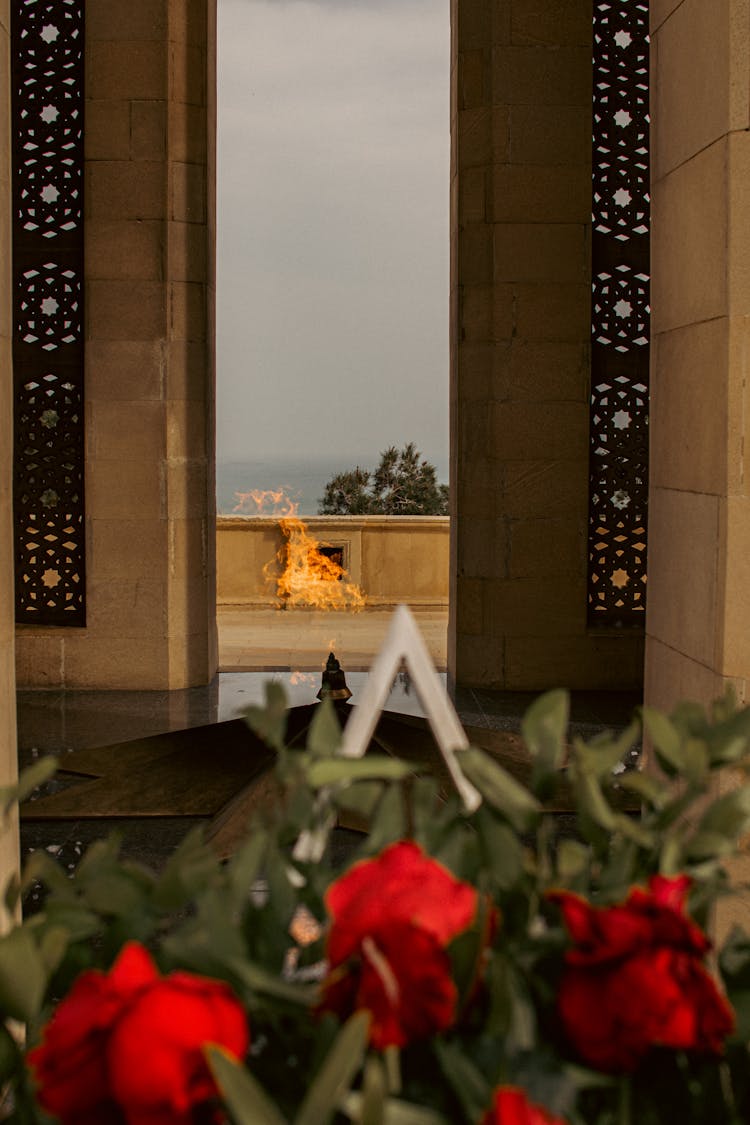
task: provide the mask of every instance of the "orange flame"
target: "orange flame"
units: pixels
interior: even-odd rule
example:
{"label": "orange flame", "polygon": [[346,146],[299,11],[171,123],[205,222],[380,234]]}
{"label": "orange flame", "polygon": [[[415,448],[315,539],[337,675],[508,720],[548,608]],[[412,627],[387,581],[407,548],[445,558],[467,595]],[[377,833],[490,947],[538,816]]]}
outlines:
{"label": "orange flame", "polygon": [[291,673],[289,681],[291,686],[296,686],[302,684],[308,684],[313,685],[317,682],[316,677],[312,674],[296,670]]}
{"label": "orange flame", "polygon": [[283,490],[251,490],[247,492],[235,491],[234,495],[237,502],[232,510],[233,513],[249,515],[259,515],[296,516],[297,505]]}
{"label": "orange flame", "polygon": [[322,553],[320,548],[330,545],[321,543],[310,535],[306,526],[302,520],[295,516],[281,518],[280,527],[287,541],[277,557],[283,569],[277,580],[277,592],[287,606],[304,606],[328,610],[335,609],[361,609],[366,602],[357,584],[346,580],[346,571],[335,559]]}
{"label": "orange flame", "polygon": [[322,935],[322,927],[311,912],[303,905],[299,905],[296,910],[289,928],[289,933],[298,945],[305,946],[317,940]]}
{"label": "orange flame", "polygon": [[236,504],[232,512],[250,515],[277,515],[286,542],[277,556],[281,569],[281,575],[273,575],[274,565],[270,562],[263,570],[268,581],[276,581],[277,593],[285,607],[295,606],[325,609],[362,609],[366,601],[357,585],[347,580],[346,571],[339,561],[320,550],[332,545],[318,542],[309,533],[305,524],[297,515],[298,504],[283,490],[251,490],[247,492],[235,492]]}

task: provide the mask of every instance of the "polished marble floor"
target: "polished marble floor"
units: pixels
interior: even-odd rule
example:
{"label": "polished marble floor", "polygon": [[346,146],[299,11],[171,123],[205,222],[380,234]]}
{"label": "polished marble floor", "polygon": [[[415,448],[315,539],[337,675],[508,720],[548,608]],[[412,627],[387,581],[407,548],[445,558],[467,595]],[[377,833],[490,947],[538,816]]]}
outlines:
{"label": "polished marble floor", "polygon": [[[241,716],[247,705],[262,703],[268,680],[283,683],[291,706],[313,703],[320,683],[320,674],[268,670],[261,672],[230,672],[220,674],[209,687],[173,692],[22,691],[18,693],[19,765],[23,767],[45,753],[59,755],[63,772],[66,753],[76,750],[113,745],[162,733],[221,722]],[[22,853],[44,847],[71,870],[91,843],[115,831],[124,837],[123,851],[131,858],[158,869],[199,818],[189,817],[164,817],[35,821],[32,814],[21,822]],[[531,693],[512,693],[463,688],[454,702],[464,725],[509,731],[518,730],[522,715],[535,696]],[[587,738],[604,728],[619,728],[625,725],[640,701],[634,694],[602,693],[574,693],[571,702],[571,729]],[[407,675],[402,673],[394,684],[386,710],[421,716],[421,706]],[[368,673],[346,672],[354,705]],[[52,790],[75,782],[62,772],[49,784]],[[118,744],[116,753],[125,752]]]}

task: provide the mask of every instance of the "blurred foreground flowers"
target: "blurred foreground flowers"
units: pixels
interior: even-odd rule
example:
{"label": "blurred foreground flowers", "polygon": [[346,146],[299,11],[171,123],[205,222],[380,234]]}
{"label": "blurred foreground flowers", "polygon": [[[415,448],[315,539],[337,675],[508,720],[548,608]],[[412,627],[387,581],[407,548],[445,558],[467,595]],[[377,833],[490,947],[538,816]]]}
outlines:
{"label": "blurred foreground flowers", "polygon": [[[483,799],[469,814],[457,794],[406,760],[371,753],[358,760],[339,756],[340,732],[332,704],[319,705],[304,751],[285,747],[285,700],[278,686],[268,685],[266,709],[251,709],[247,719],[276,752],[275,796],[248,826],[245,840],[230,860],[221,863],[195,831],[157,874],[120,857],[118,838],[94,844],[71,879],[48,854],[36,853],[5,897],[11,911],[32,882],[45,887],[43,908],[0,939],[0,1078],[5,1086],[4,1119],[24,1125],[221,1125],[323,1125],[327,1122],[396,1125],[661,1125],[668,1120],[736,1125],[750,1121],[750,937],[734,928],[715,951],[709,938],[718,904],[748,891],[736,881],[734,860],[750,825],[750,713],[719,701],[709,713],[685,703],[670,718],[646,709],[624,734],[567,743],[568,697],[553,691],[533,704],[522,725],[529,756],[527,784],[509,775],[497,759],[477,748],[456,751],[457,765]],[[333,868],[330,847],[316,863],[295,858],[295,843],[304,832],[331,837],[338,815],[355,813],[368,826],[344,870]],[[653,749],[648,770],[623,770],[620,765],[645,731]],[[5,802],[10,804],[50,770],[42,763]],[[557,816],[560,792],[575,815]]]}

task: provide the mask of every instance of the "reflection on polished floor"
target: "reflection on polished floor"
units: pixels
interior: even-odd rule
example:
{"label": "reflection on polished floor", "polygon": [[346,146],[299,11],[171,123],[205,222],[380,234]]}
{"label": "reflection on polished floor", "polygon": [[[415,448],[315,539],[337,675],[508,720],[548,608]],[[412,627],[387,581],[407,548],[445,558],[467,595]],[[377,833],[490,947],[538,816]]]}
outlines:
{"label": "reflection on polished floor", "polygon": [[[170,692],[21,691],[18,695],[19,760],[21,767],[49,752],[61,757],[61,771],[40,795],[39,814],[52,797],[82,783],[101,797],[119,776],[146,797],[142,814],[130,808],[131,815],[99,815],[80,799],[70,805],[79,811],[54,818],[34,814],[33,801],[25,811],[21,829],[23,852],[44,846],[69,868],[75,865],[88,844],[116,830],[124,835],[127,855],[158,868],[194,823],[209,823],[217,810],[205,802],[192,803],[183,777],[182,815],[175,815],[161,790],[166,784],[163,764],[148,766],[169,753],[184,775],[189,761],[198,762],[195,787],[206,786],[204,755],[223,776],[224,786],[216,786],[219,796],[233,787],[229,775],[234,773],[238,720],[248,705],[262,702],[268,679],[282,683],[291,707],[305,709],[314,703],[331,640],[345,670],[354,705],[368,674],[356,667],[368,667],[383,638],[389,613],[366,611],[351,618],[365,623],[347,632],[340,622],[320,620],[340,615],[311,613],[307,626],[325,637],[319,645],[314,635],[301,657],[289,648],[292,627],[284,623],[290,612],[270,611],[274,616],[263,627],[271,641],[263,650],[259,645],[260,630],[241,651],[254,657],[238,659],[237,620],[220,621],[222,667],[255,667],[255,671],[224,671],[207,687]],[[462,689],[454,700],[464,726],[507,733],[508,747],[515,748],[520,719],[534,694]],[[586,737],[605,727],[623,727],[639,701],[633,694],[578,693],[571,699],[574,729]],[[422,716],[421,707],[407,676],[401,674],[395,682],[385,709],[397,715]],[[64,771],[66,756],[103,747],[87,762],[97,783]],[[426,629],[423,613],[416,614],[438,667],[440,627],[433,614]]]}

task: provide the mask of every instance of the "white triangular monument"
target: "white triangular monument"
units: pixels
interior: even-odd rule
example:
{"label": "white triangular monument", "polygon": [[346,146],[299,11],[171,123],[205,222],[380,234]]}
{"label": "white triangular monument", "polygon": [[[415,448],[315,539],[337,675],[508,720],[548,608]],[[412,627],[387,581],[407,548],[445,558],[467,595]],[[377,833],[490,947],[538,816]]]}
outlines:
{"label": "white triangular monument", "polygon": [[[406,666],[434,736],[456,788],[467,812],[474,812],[482,802],[481,794],[462,773],[454,751],[468,748],[469,743],[456,712],[434,668],[424,640],[411,612],[406,605],[399,605],[393,613],[383,644],[371,668],[363,692],[345,727],[339,754],[344,757],[359,758],[366,752],[396,677],[402,666]],[[313,840],[313,833],[302,832],[293,851],[295,859],[312,861],[319,857],[321,841]]]}
{"label": "white triangular monument", "polygon": [[433,666],[426,644],[411,612],[406,605],[399,605],[393,613],[384,642],[372,666],[360,699],[344,730],[340,754],[345,757],[362,757],[369,745],[395,679],[403,664],[407,668],[433,734],[467,812],[474,812],[481,802],[481,795],[461,772],[454,751],[468,748],[469,743],[456,712]]}

